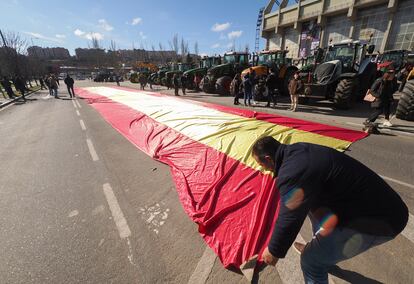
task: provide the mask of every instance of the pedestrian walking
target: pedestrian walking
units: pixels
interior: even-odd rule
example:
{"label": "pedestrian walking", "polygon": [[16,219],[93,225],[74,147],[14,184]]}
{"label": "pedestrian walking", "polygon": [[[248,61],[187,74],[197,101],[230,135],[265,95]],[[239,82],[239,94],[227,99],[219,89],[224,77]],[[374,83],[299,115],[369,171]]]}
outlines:
{"label": "pedestrian walking", "polygon": [[276,75],[273,70],[267,76],[265,84],[266,84],[267,96],[268,101],[266,107],[270,107],[271,102],[273,102],[273,107],[275,108],[277,103],[276,96],[277,92],[278,80]]}
{"label": "pedestrian walking", "polygon": [[74,86],[74,81],[72,77],[71,78],[69,74],[68,73],[64,81],[65,85],[66,84],[68,92],[70,96],[70,98],[71,98],[75,97]]}
{"label": "pedestrian walking", "polygon": [[120,86],[120,80],[118,74],[117,76],[116,74],[115,79],[117,86]]}
{"label": "pedestrian walking", "polygon": [[295,76],[290,80],[288,87],[289,92],[291,100],[291,107],[288,109],[294,112],[296,112],[298,104],[299,96],[303,90],[303,88],[304,86],[302,81],[299,76],[299,72],[297,72],[293,75]]}
{"label": "pedestrian walking", "polygon": [[4,75],[2,82],[1,82],[3,87],[5,90],[9,98],[10,99],[14,99],[16,97],[12,89],[10,80],[5,76]]}
{"label": "pedestrian walking", "polygon": [[240,104],[239,101],[241,85],[241,77],[240,73],[237,73],[234,77],[230,85],[230,92],[233,97],[234,95],[234,105],[238,105]]}
{"label": "pedestrian walking", "polygon": [[250,74],[246,74],[243,79],[244,98],[244,105],[247,106],[246,102],[249,106],[251,106],[252,92],[252,86],[251,79],[249,75]]}
{"label": "pedestrian walking", "polygon": [[[275,176],[279,195],[278,208],[279,213],[269,243],[262,255],[263,262],[275,266],[280,258],[284,258],[292,244],[296,251],[300,253],[300,262],[304,277],[305,283],[328,284],[328,270],[339,262],[356,256],[371,248],[390,241],[403,231],[408,221],[408,208],[397,193],[376,173],[358,161],[332,148],[308,143],[299,143],[288,145],[281,144],[272,137],[268,136],[259,139],[253,144],[252,152],[254,159],[265,169],[273,172]],[[313,237],[307,244],[294,242],[308,214],[312,223]]]}
{"label": "pedestrian walking", "polygon": [[139,74],[139,79],[141,90],[145,90],[145,87],[147,83],[147,79],[146,74],[142,73]]}
{"label": "pedestrian walking", "polygon": [[27,101],[25,97],[26,88],[24,80],[19,76],[17,76],[14,81],[15,88],[21,93],[21,97],[25,103]]}
{"label": "pedestrian walking", "polygon": [[51,75],[47,76],[46,75],[44,80],[47,87],[49,91],[49,96],[53,96],[53,91],[50,84],[51,79]]}
{"label": "pedestrian walking", "polygon": [[185,75],[181,75],[180,79],[180,83],[183,95],[186,95],[186,93],[187,79]]}
{"label": "pedestrian walking", "polygon": [[45,84],[44,80],[41,76],[39,79],[40,87],[41,85],[41,90],[46,89],[48,88],[45,86]]}
{"label": "pedestrian walking", "polygon": [[392,126],[392,125],[389,119],[390,117],[390,113],[391,105],[393,101],[393,96],[394,92],[398,89],[398,85],[397,81],[395,77],[395,71],[392,67],[384,73],[382,77],[377,79],[368,91],[376,98],[371,104],[371,106],[374,110],[369,117],[364,123],[364,130],[369,128],[381,114],[384,114],[385,120],[382,125],[388,127]]}
{"label": "pedestrian walking", "polygon": [[59,99],[58,92],[58,83],[56,78],[55,75],[51,75],[49,78],[49,82],[50,86],[51,96],[53,96],[56,98],[54,99]]}
{"label": "pedestrian walking", "polygon": [[172,83],[174,88],[174,92],[175,96],[179,96],[178,91],[179,93],[179,88],[180,86],[178,76],[177,74],[174,74],[172,79]]}

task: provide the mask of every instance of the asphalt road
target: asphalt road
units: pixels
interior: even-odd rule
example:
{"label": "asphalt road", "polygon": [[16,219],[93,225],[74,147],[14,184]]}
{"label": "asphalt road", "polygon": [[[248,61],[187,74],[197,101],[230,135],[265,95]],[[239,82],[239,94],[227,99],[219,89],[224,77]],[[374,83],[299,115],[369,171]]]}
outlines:
{"label": "asphalt road", "polygon": [[[179,202],[170,175],[168,167],[153,160],[140,151],[109,125],[97,112],[80,99],[75,102],[65,97],[59,100],[46,97],[46,92],[38,92],[25,104],[13,105],[0,111],[0,229],[0,267],[1,283],[221,283],[248,283],[243,276],[224,269],[217,258],[207,248],[198,233],[196,225],[189,220]],[[336,271],[335,283],[342,283],[341,278],[353,283],[414,283],[414,225],[413,220],[404,234],[390,242],[353,259],[340,264],[340,270]],[[399,192],[410,208],[410,212],[414,213],[414,174],[413,170],[414,152],[414,139],[409,136],[378,135],[369,137],[352,145],[348,153],[388,178],[388,182]],[[280,262],[277,268],[267,267],[258,275],[258,281],[264,283],[297,283],[301,277],[298,267],[299,256],[290,251],[288,258]],[[232,99],[192,94],[188,98],[230,105]],[[311,239],[309,224],[305,223],[301,233],[305,240]],[[271,111],[284,115],[299,116],[280,109]],[[321,112],[317,121],[326,122],[329,118]],[[346,125],[347,118],[331,123]],[[77,82],[78,86],[94,85],[89,82]]]}

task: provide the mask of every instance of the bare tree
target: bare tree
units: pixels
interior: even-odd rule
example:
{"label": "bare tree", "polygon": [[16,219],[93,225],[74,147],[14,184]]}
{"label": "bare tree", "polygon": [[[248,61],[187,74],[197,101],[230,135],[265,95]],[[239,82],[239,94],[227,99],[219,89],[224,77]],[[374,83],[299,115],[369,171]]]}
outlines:
{"label": "bare tree", "polygon": [[3,48],[0,53],[0,63],[2,73],[13,76],[22,75],[23,70],[25,70],[27,66],[25,66],[27,63],[26,56],[27,41],[22,38],[19,33],[11,32],[7,32],[4,34],[2,34],[2,38]]}
{"label": "bare tree", "polygon": [[199,48],[197,40],[194,45],[194,52],[197,56],[199,53]]}
{"label": "bare tree", "polygon": [[159,50],[162,51],[164,50],[163,44],[160,42],[159,43]]}
{"label": "bare tree", "polygon": [[172,41],[169,41],[169,44],[172,50],[175,52],[176,56],[178,55],[179,51],[179,43],[178,34],[175,34],[173,37]]}
{"label": "bare tree", "polygon": [[109,50],[113,52],[115,52],[117,50],[116,43],[113,39],[112,41],[111,39],[110,44]]}
{"label": "bare tree", "polygon": [[100,43],[98,39],[96,37],[92,37],[91,41],[92,47],[92,48],[97,49],[101,49]]}

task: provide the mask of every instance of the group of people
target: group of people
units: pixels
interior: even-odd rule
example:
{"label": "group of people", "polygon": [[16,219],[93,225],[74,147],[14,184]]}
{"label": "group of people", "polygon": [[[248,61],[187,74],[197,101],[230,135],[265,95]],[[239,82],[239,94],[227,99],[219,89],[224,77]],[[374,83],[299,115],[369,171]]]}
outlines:
{"label": "group of people", "polygon": [[[60,85],[60,81],[58,77],[53,74],[49,75],[39,79],[41,87],[41,89],[48,89],[49,91],[49,95],[57,99],[59,99],[58,90]],[[75,96],[74,87],[74,80],[68,73],[66,77],[64,80],[64,82],[67,88],[70,98],[72,98]]]}
{"label": "group of people", "polygon": [[22,76],[17,76],[11,81],[8,77],[4,76],[2,81],[1,82],[1,83],[9,98],[10,99],[14,99],[18,97],[14,92],[12,88],[12,83],[15,87],[16,91],[20,92],[21,96],[20,95],[19,99],[21,98],[26,103],[26,99],[25,94],[27,93],[28,89],[26,86],[26,80],[24,80]]}
{"label": "group of people", "polygon": [[183,75],[181,76],[177,75],[179,74],[174,74],[172,80],[172,85],[174,89],[174,92],[175,96],[179,96],[179,89],[181,88],[183,96],[184,95],[186,95],[187,79],[187,77]]}
{"label": "group of people", "polygon": [[[248,74],[247,72],[242,79],[240,73],[236,74],[231,83],[230,88],[230,92],[234,97],[234,104],[236,105],[240,104],[239,99],[243,97],[245,106],[251,106],[255,104],[254,96],[258,80],[264,80],[265,92],[267,99],[267,103],[266,107],[270,107],[272,102],[275,108],[277,104],[277,96],[279,92],[279,82],[277,74],[273,70],[269,70],[267,75],[259,79],[257,77],[254,69],[250,68]],[[289,110],[297,112],[299,96],[304,91],[304,85],[300,77],[298,72],[296,72],[291,80],[290,80],[288,88],[291,100],[291,104]]]}

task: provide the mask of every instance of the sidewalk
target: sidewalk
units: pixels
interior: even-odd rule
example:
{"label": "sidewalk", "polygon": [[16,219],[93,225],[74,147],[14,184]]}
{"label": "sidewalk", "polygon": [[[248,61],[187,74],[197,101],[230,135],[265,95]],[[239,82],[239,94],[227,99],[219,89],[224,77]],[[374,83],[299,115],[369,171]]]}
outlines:
{"label": "sidewalk", "polygon": [[[0,91],[0,109],[20,99],[20,95],[17,97],[13,99],[9,99],[6,93],[6,99]],[[29,89],[29,91],[24,95],[27,97],[36,92],[40,90],[40,86],[34,86],[33,88]],[[17,93],[16,91],[15,94]]]}

